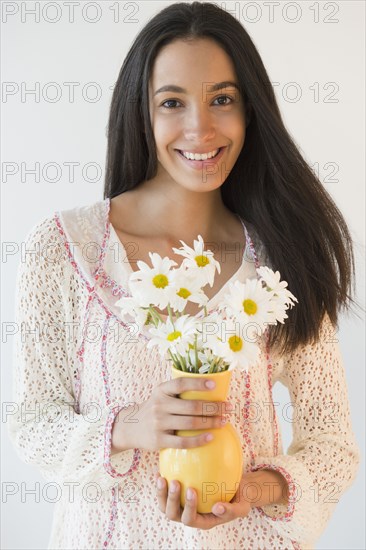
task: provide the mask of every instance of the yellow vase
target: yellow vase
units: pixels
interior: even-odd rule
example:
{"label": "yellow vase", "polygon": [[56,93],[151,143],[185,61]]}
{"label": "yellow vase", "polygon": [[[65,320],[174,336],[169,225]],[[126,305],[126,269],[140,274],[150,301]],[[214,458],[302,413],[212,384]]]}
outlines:
{"label": "yellow vase", "polygon": [[[233,498],[237,491],[242,477],[243,459],[241,444],[238,434],[232,425],[228,422],[224,427],[216,429],[190,430],[177,430],[175,435],[184,436],[190,436],[205,432],[212,433],[215,439],[199,447],[184,449],[165,448],[159,451],[159,468],[161,476],[167,479],[168,484],[174,479],[180,481],[181,491],[181,506],[184,507],[187,487],[191,487],[195,489],[198,498],[197,503],[197,512],[202,513],[210,513],[214,504],[219,501],[228,502]],[[203,391],[186,391],[180,394],[180,398],[192,400],[223,401],[227,399],[231,376],[231,371],[207,374],[197,374],[181,371],[172,366],[172,378],[183,377],[196,377],[214,379],[217,385],[213,390]],[[215,414],[221,415],[221,410]]]}

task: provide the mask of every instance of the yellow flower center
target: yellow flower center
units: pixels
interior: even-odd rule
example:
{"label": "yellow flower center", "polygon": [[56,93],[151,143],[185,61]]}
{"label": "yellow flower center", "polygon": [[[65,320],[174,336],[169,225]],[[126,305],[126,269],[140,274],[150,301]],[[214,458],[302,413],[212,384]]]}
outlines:
{"label": "yellow flower center", "polygon": [[204,267],[210,263],[208,257],[206,256],[200,255],[202,256],[196,256],[195,259],[196,263],[198,267]]}
{"label": "yellow flower center", "polygon": [[169,282],[167,277],[163,274],[158,274],[154,276],[152,281],[155,287],[158,288],[165,288],[168,284]]}
{"label": "yellow flower center", "polygon": [[180,288],[180,289],[177,293],[177,295],[185,299],[187,299],[191,294],[191,293],[188,289],[184,288]]}
{"label": "yellow flower center", "polygon": [[229,346],[232,351],[237,352],[241,350],[243,346],[243,342],[241,338],[239,336],[235,335],[229,338]]}
{"label": "yellow flower center", "polygon": [[182,333],[179,331],[175,331],[169,334],[168,333],[167,339],[168,341],[172,341],[176,339],[177,339],[182,336]]}
{"label": "yellow flower center", "polygon": [[249,315],[254,315],[257,311],[257,305],[254,301],[250,299],[247,299],[243,301],[243,308],[245,313]]}

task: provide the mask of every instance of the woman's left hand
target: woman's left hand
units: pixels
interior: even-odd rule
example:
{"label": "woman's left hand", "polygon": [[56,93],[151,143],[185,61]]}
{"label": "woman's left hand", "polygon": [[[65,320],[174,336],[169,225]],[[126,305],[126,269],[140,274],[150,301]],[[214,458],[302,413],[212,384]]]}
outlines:
{"label": "woman's left hand", "polygon": [[[212,509],[212,513],[205,513],[201,514],[197,512],[197,495],[194,489],[190,488],[187,490],[190,491],[193,497],[190,501],[186,496],[184,510],[180,505],[180,485],[177,480],[171,481],[168,492],[168,485],[167,480],[156,473],[155,478],[156,483],[159,508],[171,521],[181,522],[188,526],[206,530],[210,529],[216,526],[233,520],[240,517],[246,517],[249,513],[251,509],[251,503],[244,499],[242,489],[244,480],[242,478],[236,495],[232,498],[232,502],[219,502],[214,505]],[[163,485],[160,490],[157,486],[157,480],[163,481]],[[219,513],[220,507],[224,508],[224,513]],[[175,491],[171,492],[172,487],[175,487]]]}

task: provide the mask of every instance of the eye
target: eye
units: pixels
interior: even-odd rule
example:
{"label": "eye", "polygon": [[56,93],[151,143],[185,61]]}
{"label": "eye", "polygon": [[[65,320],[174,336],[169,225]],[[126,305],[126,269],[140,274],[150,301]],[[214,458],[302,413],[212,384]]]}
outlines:
{"label": "eye", "polygon": [[179,103],[179,101],[174,99],[169,99],[165,101],[161,106],[167,109],[174,109],[177,107],[171,107],[165,106],[165,104],[170,103]]}
{"label": "eye", "polygon": [[222,95],[218,97],[215,101],[216,101],[223,98],[231,100],[230,101],[230,103],[224,103],[226,104],[220,103],[221,107],[222,106],[230,105],[234,100],[230,96],[226,95]]}

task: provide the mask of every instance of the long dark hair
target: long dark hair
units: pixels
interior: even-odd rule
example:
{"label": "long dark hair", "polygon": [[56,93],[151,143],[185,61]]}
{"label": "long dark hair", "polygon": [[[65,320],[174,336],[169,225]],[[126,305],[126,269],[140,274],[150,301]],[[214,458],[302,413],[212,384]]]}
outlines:
{"label": "long dark hair", "polygon": [[223,203],[233,212],[237,213],[254,229],[265,249],[271,268],[279,271],[299,303],[288,311],[286,322],[269,328],[270,346],[278,346],[280,353],[292,352],[298,345],[318,340],[320,324],[326,311],[334,326],[338,327],[338,310],[355,303],[349,293],[355,286],[355,268],[352,239],[345,220],[333,200],[302,156],[283,123],[272,86],[258,51],[243,26],[231,15],[213,3],[176,3],[162,10],[148,22],[135,39],[122,65],[113,93],[108,124],[108,141],[104,198],[112,198],[155,176],[157,172],[157,158],[154,137],[150,122],[148,96],[148,85],[154,62],[161,48],[176,39],[187,40],[210,38],[215,40],[232,59],[245,105],[251,112],[243,148],[234,166],[221,187]]}

